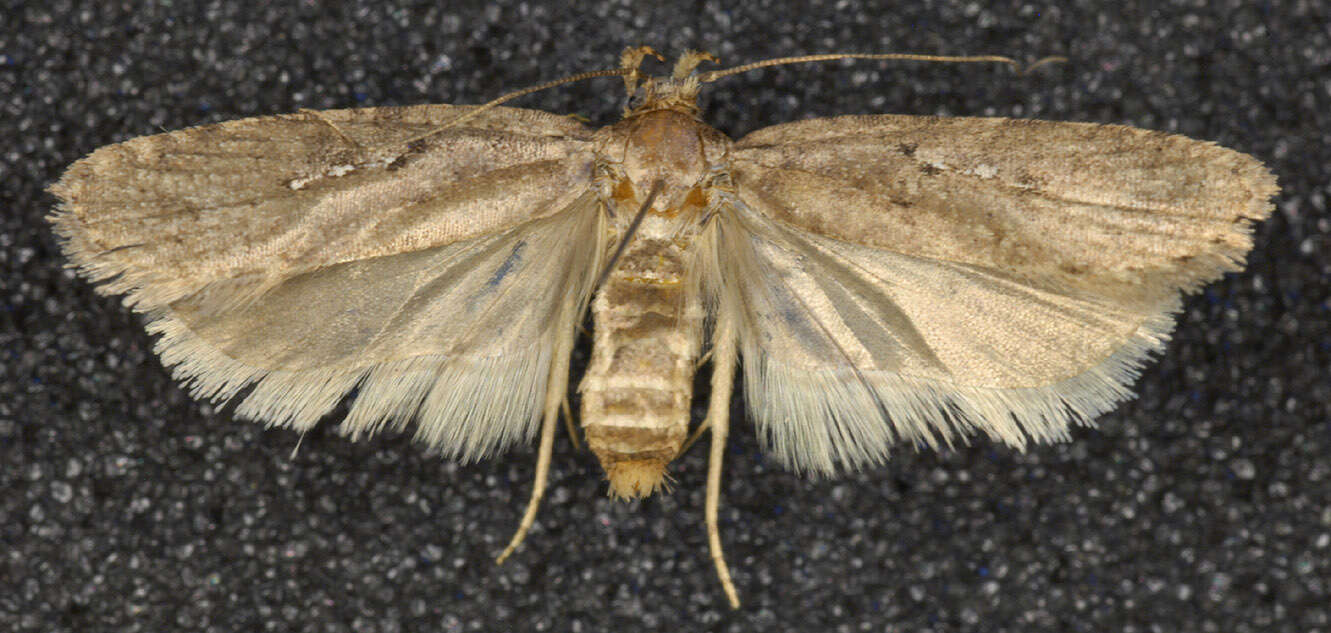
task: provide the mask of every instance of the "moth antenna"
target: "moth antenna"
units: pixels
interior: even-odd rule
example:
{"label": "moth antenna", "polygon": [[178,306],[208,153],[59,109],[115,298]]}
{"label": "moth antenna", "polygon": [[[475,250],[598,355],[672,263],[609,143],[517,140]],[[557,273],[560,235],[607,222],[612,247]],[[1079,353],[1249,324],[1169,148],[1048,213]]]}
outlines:
{"label": "moth antenna", "polygon": [[663,180],[659,178],[654,181],[646,199],[638,210],[611,257],[607,262],[598,278],[596,283],[592,286],[593,290],[599,289],[605,282],[617,261],[621,257],[632,237],[637,231],[655,199],[660,192],[664,185]]}
{"label": "moth antenna", "polygon": [[584,72],[543,83],[509,93],[478,106],[466,113],[434,129],[420,135],[408,139],[401,142],[408,144],[422,140],[456,126],[486,111],[518,97],[567,84],[594,78],[613,76],[625,76],[637,73],[636,68],[619,68]]}
{"label": "moth antenna", "polygon": [[1020,70],[1020,74],[1028,74],[1032,72],[1036,69],[1042,66],[1057,63],[1065,63],[1069,61],[1067,57],[1061,56],[1048,56],[1043,58],[1042,58]]}
{"label": "moth antenna", "polygon": [[770,66],[851,59],[866,60],[902,60],[953,63],[1004,63],[1021,73],[1027,72],[1039,66],[1067,59],[1060,57],[1046,57],[1023,69],[1019,63],[1011,58],[1000,56],[948,56],[909,54],[822,54],[780,58],[755,62],[717,71],[711,71],[699,75],[699,81],[705,83],[712,82],[724,77]]}
{"label": "moth antenna", "polygon": [[306,108],[300,108],[298,113],[314,117],[327,125],[345,142],[352,147],[359,149],[363,148],[362,144],[349,137],[341,129],[318,110]]}

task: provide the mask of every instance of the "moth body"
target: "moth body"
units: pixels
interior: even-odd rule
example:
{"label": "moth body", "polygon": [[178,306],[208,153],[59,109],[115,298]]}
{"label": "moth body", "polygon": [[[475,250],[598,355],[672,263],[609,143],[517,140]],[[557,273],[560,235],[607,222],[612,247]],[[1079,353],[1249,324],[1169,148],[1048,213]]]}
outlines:
{"label": "moth body", "polygon": [[686,267],[689,243],[679,244],[674,240],[643,236],[628,247],[592,305],[595,334],[590,364],[582,383],[582,420],[589,448],[598,456],[609,478],[611,494],[624,498],[650,495],[661,483],[667,463],[675,457],[687,435],[690,417],[692,383],[701,341],[702,308],[696,297],[687,292]]}
{"label": "moth body", "polygon": [[[694,374],[701,348],[704,311],[697,258],[706,241],[699,239],[709,211],[710,181],[723,166],[730,140],[684,111],[668,108],[654,109],[660,102],[650,102],[637,114],[631,113],[623,122],[605,129],[597,138],[598,171],[604,175],[603,200],[614,242],[628,240],[593,301],[594,343],[590,364],[582,382],[582,420],[588,445],[604,466],[613,496],[630,498],[650,495],[663,483],[666,465],[677,455],[688,434]],[[641,209],[654,185],[660,190],[647,208]],[[633,223],[640,211],[644,215],[635,227]]]}

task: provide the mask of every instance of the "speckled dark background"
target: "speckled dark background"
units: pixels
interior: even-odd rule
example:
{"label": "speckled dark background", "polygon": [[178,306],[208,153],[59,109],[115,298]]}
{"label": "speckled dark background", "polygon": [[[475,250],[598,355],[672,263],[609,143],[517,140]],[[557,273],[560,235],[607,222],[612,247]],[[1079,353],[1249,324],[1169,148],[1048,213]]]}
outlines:
{"label": "speckled dark background", "polygon": [[[0,3],[0,624],[7,631],[690,631],[1331,631],[1331,422],[1328,172],[1331,156],[1331,27],[1325,2],[826,3],[818,9],[791,2],[610,3],[585,11],[526,2],[207,3],[9,2]],[[800,117],[879,112],[1016,116],[1133,124],[1216,141],[1267,161],[1284,187],[1273,217],[1258,228],[1250,267],[1190,298],[1169,351],[1140,380],[1140,396],[1065,443],[1020,453],[982,441],[941,454],[902,452],[890,463],[838,481],[807,481],[765,462],[747,421],[734,430],[723,497],[723,536],[745,607],[729,611],[708,562],[702,516],[705,451],[694,451],[677,464],[675,493],[632,505],[610,502],[594,458],[559,438],[548,500],[525,547],[503,568],[491,562],[516,525],[533,473],[534,447],[466,467],[442,462],[398,436],[352,444],[326,430],[308,435],[294,460],[295,433],[262,428],[188,399],[159,364],[138,318],[63,270],[44,218],[53,200],[42,189],[72,161],[101,145],[194,124],[308,108],[481,101],[535,82],[613,64],[621,47],[640,42],[670,52],[703,47],[731,64],[792,53],[891,51],[1006,54],[1024,60],[1064,53],[1070,62],[1020,78],[1002,68],[887,64],[804,66],[758,72],[716,83],[705,96],[709,120],[732,136]],[[527,97],[518,104],[612,121],[623,100],[618,80],[600,80]]]}

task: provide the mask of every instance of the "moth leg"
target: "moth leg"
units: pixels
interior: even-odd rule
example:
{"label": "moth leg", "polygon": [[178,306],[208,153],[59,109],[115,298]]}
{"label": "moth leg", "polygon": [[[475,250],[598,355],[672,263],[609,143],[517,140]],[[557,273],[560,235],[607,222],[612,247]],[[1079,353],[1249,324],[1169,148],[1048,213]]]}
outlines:
{"label": "moth leg", "polygon": [[[699,426],[682,445],[676,455],[676,459],[685,454],[702,436],[704,432],[710,428],[710,418],[703,421]],[[709,348],[699,359],[695,364],[695,370],[699,368],[712,358],[714,349]]]}
{"label": "moth leg", "polygon": [[698,360],[695,364],[695,370],[699,368],[711,359],[713,352],[713,350],[709,348]]}
{"label": "moth leg", "polygon": [[677,454],[676,459],[685,454],[703,435],[711,426],[710,416],[702,422],[698,427],[682,445]]}
{"label": "moth leg", "polygon": [[561,333],[557,342],[545,399],[541,436],[531,497],[519,525],[509,544],[496,559],[496,564],[502,564],[519,546],[534,523],[546,486],[561,403],[566,405],[570,357],[574,338],[572,328],[567,328],[567,332]]}
{"label": "moth leg", "polygon": [[521,521],[509,544],[496,559],[496,564],[502,564],[516,549],[524,539],[534,522],[546,485],[553,447],[554,431],[557,426],[558,406],[551,407],[547,404],[544,417],[532,493]]}
{"label": "moth leg", "polygon": [[560,408],[564,417],[565,425],[567,431],[571,442],[575,450],[581,450],[582,446],[579,438],[577,429],[574,423],[567,395],[562,400]]}
{"label": "moth leg", "polygon": [[715,565],[719,580],[732,608],[739,609],[740,603],[722,549],[718,524],[718,512],[722,466],[728,429],[730,407],[737,353],[733,315],[729,310],[718,310],[716,330],[714,334],[712,388],[707,417],[700,428],[711,428],[711,442],[705,503],[705,519],[711,557]]}

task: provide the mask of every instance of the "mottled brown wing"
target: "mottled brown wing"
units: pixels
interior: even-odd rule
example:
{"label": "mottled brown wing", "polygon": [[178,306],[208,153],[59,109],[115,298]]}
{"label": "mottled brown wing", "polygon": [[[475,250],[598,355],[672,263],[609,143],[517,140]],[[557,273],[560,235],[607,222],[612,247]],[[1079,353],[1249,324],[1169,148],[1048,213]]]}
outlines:
{"label": "mottled brown wing", "polygon": [[820,471],[880,460],[894,441],[946,442],[955,432],[982,431],[1011,444],[1063,437],[1070,422],[1086,422],[1125,398],[1146,356],[1166,342],[1180,294],[1240,266],[1251,245],[1250,223],[1270,214],[1275,179],[1253,158],[1201,141],[1118,126],[1009,120],[876,116],[807,121],[762,129],[736,143],[732,175],[737,189],[728,258],[745,315],[742,336],[747,395],[758,424],[779,457],[795,467]]}
{"label": "mottled brown wing", "polygon": [[148,315],[150,331],[162,334],[156,349],[196,396],[226,401],[251,386],[237,410],[242,417],[307,429],[354,390],[357,396],[341,429],[353,435],[417,419],[417,435],[445,453],[471,459],[531,434],[544,393],[555,334],[573,327],[599,252],[598,202],[591,190],[590,132],[571,119],[534,111],[497,108],[435,135],[423,136],[471,108],[421,106],[316,112],[241,120],[130,140],[98,150],[75,164],[52,189],[63,204],[51,217],[68,258],[106,294],[125,293],[127,303]]}
{"label": "mottled brown wing", "polygon": [[127,294],[127,301],[151,309],[191,294],[216,281],[271,279],[336,263],[437,246],[488,234],[557,212],[582,195],[591,175],[590,131],[572,119],[532,110],[495,108],[442,133],[412,141],[472,109],[468,107],[424,106],[323,111],[238,120],[139,138],[104,147],[72,165],[51,190],[63,203],[50,218],[72,263],[107,294]]}

